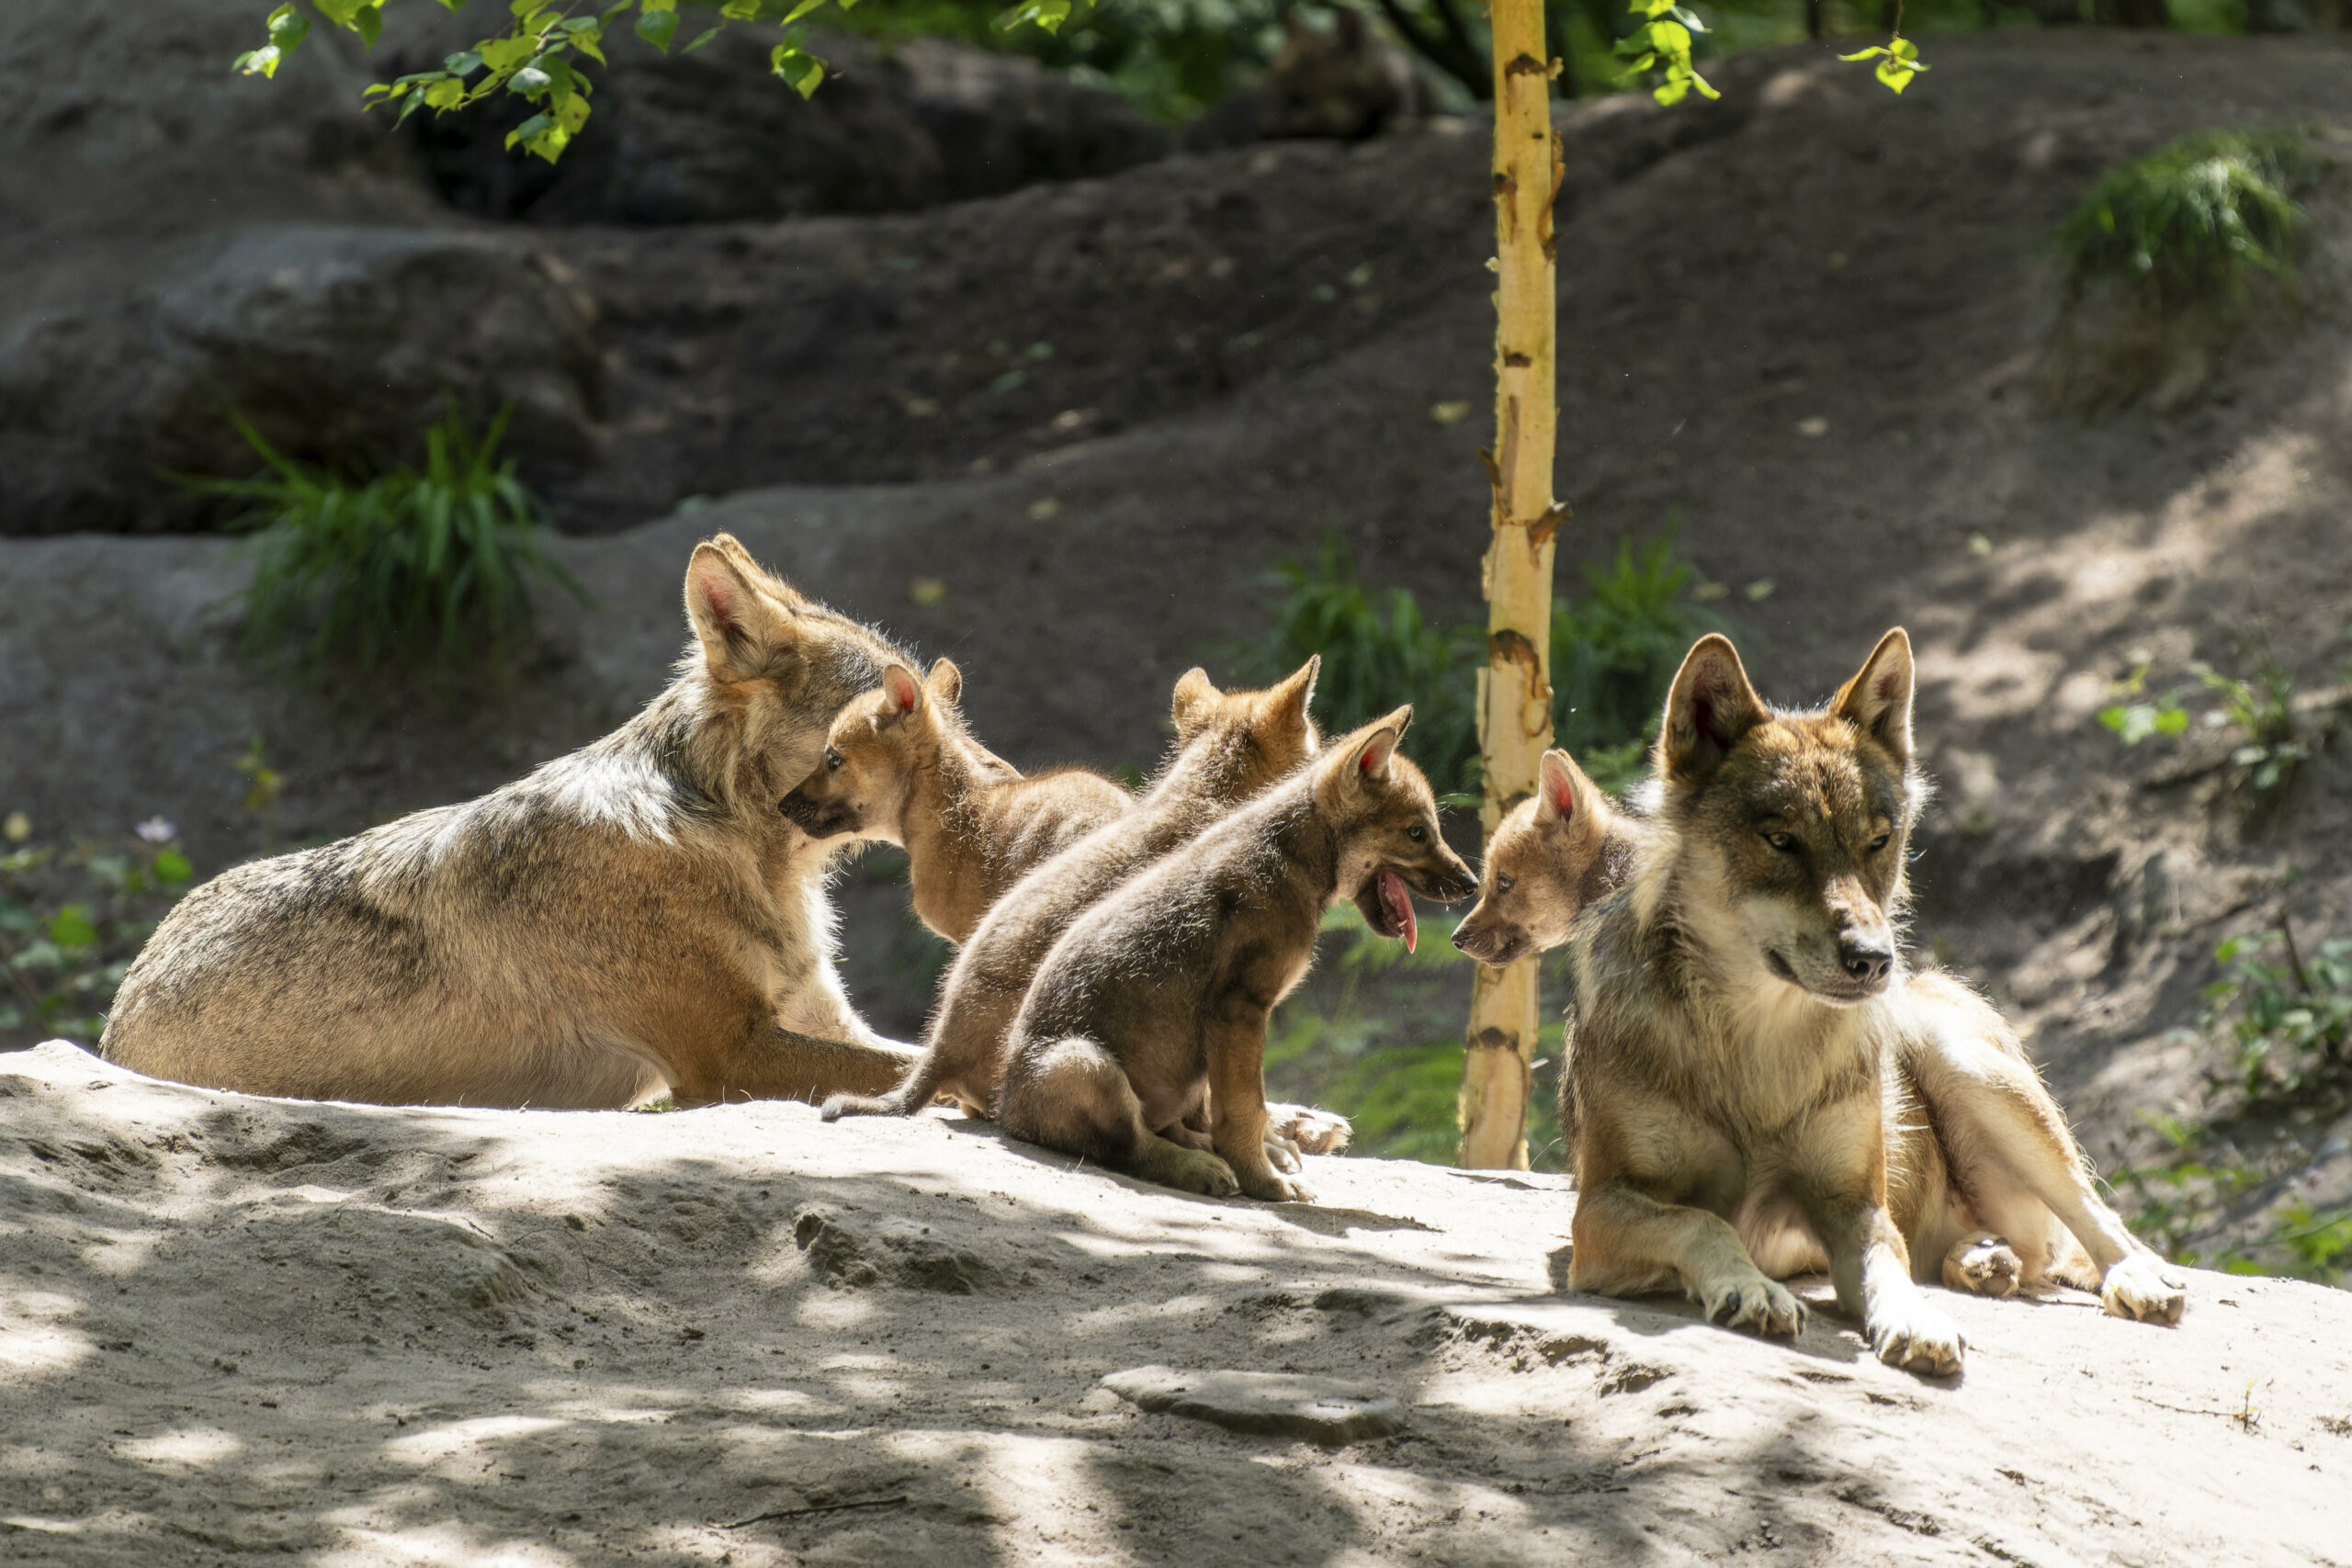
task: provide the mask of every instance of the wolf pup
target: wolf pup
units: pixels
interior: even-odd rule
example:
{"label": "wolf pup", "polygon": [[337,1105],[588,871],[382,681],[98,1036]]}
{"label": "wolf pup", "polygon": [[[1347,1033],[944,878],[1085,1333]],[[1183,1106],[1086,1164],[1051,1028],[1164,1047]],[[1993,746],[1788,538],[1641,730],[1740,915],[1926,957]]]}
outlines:
{"label": "wolf pup", "polygon": [[1883,1361],[1929,1373],[1959,1370],[1962,1337],[1916,1280],[1998,1294],[2046,1276],[2095,1284],[2110,1313],[2170,1323],[2182,1312],[2183,1286],[2097,1196],[2061,1113],[1999,1016],[1948,976],[1906,977],[1894,933],[1905,897],[1905,845],[1924,793],[1912,745],[1913,661],[1907,636],[1894,629],[1824,711],[1776,712],[1757,696],[1729,641],[1711,635],[1692,648],[1670,688],[1657,752],[1663,800],[1628,886],[1578,921],[1569,945],[1577,1006],[1570,1066],[1577,1127],[1571,1288],[1627,1296],[1680,1285],[1712,1319],[1768,1333],[1795,1333],[1804,1310],[1778,1280],[1825,1268]]}
{"label": "wolf pup", "polygon": [[420,812],[345,841],[233,868],[189,895],[165,919],[126,976],[100,1046],[107,1059],[154,1076],[262,1094],[382,1102],[618,1108],[669,1093],[683,1104],[885,1088],[911,1057],[871,1033],[853,1011],[836,976],[823,876],[839,842],[812,843],[776,807],[815,764],[836,713],[908,654],[763,572],[730,536],[695,548],[684,589],[695,639],[674,682],[614,734],[473,802]]}
{"label": "wolf pup", "polygon": [[960,671],[943,658],[922,681],[904,666],[890,666],[878,691],[854,701],[836,719],[819,766],[783,802],[782,810],[814,840],[847,833],[901,845],[907,850],[913,908],[925,926],[951,942],[964,942],[987,911],[1023,874],[1132,807],[1135,798],[1106,776],[1074,767],[1025,777],[978,746],[955,706],[962,690]]}
{"label": "wolf pup", "polygon": [[846,1114],[916,1114],[942,1095],[953,1095],[971,1115],[992,1115],[1002,1043],[1045,953],[1080,913],[1136,871],[1202,831],[1232,806],[1269,787],[1315,754],[1318,739],[1308,710],[1320,658],[1311,658],[1298,671],[1267,692],[1220,692],[1199,668],[1187,671],[1176,683],[1171,705],[1179,749],[1157,783],[1129,811],[1024,875],[983,918],[947,974],[921,1060],[897,1089],[877,1098],[841,1095],[823,1106],[827,1121]]}
{"label": "wolf pup", "polygon": [[[1416,942],[1411,893],[1449,904],[1475,891],[1476,878],[1442,841],[1434,796],[1419,770],[1395,751],[1412,711],[1406,707],[1355,733],[1287,780],[1120,886],[1058,941],[1037,971],[1009,1038],[998,1118],[1010,1134],[1192,1192],[1311,1201],[1305,1185],[1276,1171],[1268,1156],[1262,1060],[1270,1012],[1306,973],[1325,908],[1352,898],[1375,933]],[[1183,1126],[1206,1102],[1210,1130],[1204,1141]]]}
{"label": "wolf pup", "polygon": [[1617,807],[1565,750],[1554,748],[1541,755],[1538,791],[1503,815],[1488,842],[1480,869],[1479,898],[1453,932],[1454,946],[1482,964],[1498,967],[1564,944],[1580,912],[1628,883],[1643,833],[1642,820]]}

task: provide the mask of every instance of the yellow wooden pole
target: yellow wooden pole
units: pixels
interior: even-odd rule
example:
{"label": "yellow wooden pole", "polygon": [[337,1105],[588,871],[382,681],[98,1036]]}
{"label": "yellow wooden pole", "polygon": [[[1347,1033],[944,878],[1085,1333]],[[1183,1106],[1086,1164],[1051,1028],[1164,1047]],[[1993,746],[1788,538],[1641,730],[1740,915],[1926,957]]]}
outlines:
{"label": "yellow wooden pole", "polygon": [[[1497,220],[1497,443],[1486,458],[1492,489],[1492,540],[1483,568],[1489,613],[1488,660],[1477,673],[1477,704],[1484,778],[1481,825],[1489,839],[1502,814],[1537,786],[1539,758],[1552,739],[1549,635],[1555,531],[1566,513],[1552,492],[1556,419],[1555,252],[1552,207],[1561,176],[1561,151],[1550,115],[1550,81],[1560,66],[1546,56],[1543,0],[1491,0],[1495,130],[1492,177]],[[1468,1168],[1525,1168],[1525,1122],[1539,1018],[1536,961],[1531,957],[1498,971],[1480,964],[1475,976],[1460,1100],[1461,1163]]]}

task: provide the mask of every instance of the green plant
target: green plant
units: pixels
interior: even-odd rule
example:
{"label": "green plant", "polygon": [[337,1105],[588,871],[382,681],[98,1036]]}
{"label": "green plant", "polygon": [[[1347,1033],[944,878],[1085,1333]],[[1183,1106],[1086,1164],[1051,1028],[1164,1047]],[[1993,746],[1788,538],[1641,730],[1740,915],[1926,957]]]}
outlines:
{"label": "green plant", "polygon": [[2212,1006],[2207,1027],[2223,1031],[2234,1045],[2232,1076],[2247,1097],[2295,1093],[2320,1073],[2352,1068],[2352,938],[2328,939],[2307,955],[2300,950],[2290,923],[2282,919],[2279,930],[2229,939],[2217,947],[2214,957],[2226,967],[2223,976],[2206,988]]}
{"label": "green plant", "polygon": [[2237,727],[2245,739],[2231,755],[2232,764],[2240,771],[2240,781],[2260,796],[2290,782],[2295,768],[2311,754],[2299,737],[2293,705],[2294,683],[2291,674],[2270,657],[2264,656],[2252,681],[2227,676],[2202,665],[2191,666],[2208,689],[2221,694],[2223,706],[2209,718]]}
{"label": "green plant", "polygon": [[0,856],[0,1035],[62,1036],[94,1046],[104,1026],[104,1014],[133,957],[161,918],[187,889],[193,871],[171,825],[157,818],[141,826],[137,838],[121,843],[85,840],[68,847],[33,842],[31,824],[21,813],[10,814]]}
{"label": "green plant", "polygon": [[[1323,656],[1315,705],[1319,723],[1340,731],[1411,701],[1416,714],[1405,748],[1453,805],[1476,805],[1477,765],[1475,671],[1485,650],[1485,629],[1474,624],[1430,626],[1411,592],[1399,588],[1377,594],[1362,587],[1343,549],[1334,541],[1326,543],[1313,564],[1284,561],[1267,581],[1278,592],[1267,637],[1239,650],[1238,663],[1246,678],[1272,681],[1314,654]],[[1551,634],[1555,737],[1604,788],[1620,789],[1638,773],[1666,688],[1691,641],[1721,624],[1691,603],[1698,574],[1676,556],[1670,532],[1643,546],[1623,539],[1606,569],[1584,569],[1585,591],[1573,600],[1555,599]]]}
{"label": "green plant", "polygon": [[2054,236],[2069,290],[2077,293],[2097,281],[2110,280],[2150,290],[2165,306],[2204,299],[2233,304],[2244,299],[2249,272],[2291,278],[2290,254],[2304,217],[2289,192],[2310,167],[2310,152],[2301,138],[2283,132],[2230,130],[2200,132],[2181,138],[2106,174],[2058,228]]}
{"label": "green plant", "polygon": [[241,637],[248,653],[268,655],[299,646],[315,666],[455,659],[483,648],[501,659],[531,623],[533,580],[550,579],[584,604],[586,595],[566,570],[538,542],[539,505],[497,453],[510,411],[502,411],[478,442],[469,438],[454,406],[425,435],[426,460],[422,471],[401,465],[360,483],[344,480],[277,453],[241,417],[237,427],[267,468],[252,480],[197,480],[199,490],[254,502],[245,523],[256,530],[254,575],[243,595]]}
{"label": "green plant", "polygon": [[2109,696],[2117,699],[2098,712],[2097,721],[2117,735],[2125,746],[2134,746],[2154,735],[2177,736],[2188,728],[2188,715],[2179,702],[2177,690],[2142,700],[2152,661],[2139,657],[2126,677],[2110,683]]}

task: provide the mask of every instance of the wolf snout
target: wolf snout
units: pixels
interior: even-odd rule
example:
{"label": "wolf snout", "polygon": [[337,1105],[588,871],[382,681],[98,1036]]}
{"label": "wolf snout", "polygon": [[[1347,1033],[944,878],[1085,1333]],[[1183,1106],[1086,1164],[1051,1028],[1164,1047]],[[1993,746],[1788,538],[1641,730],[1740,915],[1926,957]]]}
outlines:
{"label": "wolf snout", "polygon": [[779,801],[779,811],[809,837],[819,839],[829,837],[847,829],[851,825],[844,813],[821,803],[811,801],[797,791]]}
{"label": "wolf snout", "polygon": [[1485,926],[1474,925],[1471,919],[1466,919],[1453,931],[1453,942],[1457,948],[1476,961],[1498,967],[1508,964],[1522,954],[1529,944],[1526,933],[1517,928],[1499,925]]}
{"label": "wolf snout", "polygon": [[1404,878],[1417,896],[1440,904],[1453,904],[1478,892],[1478,883],[1467,867],[1457,865],[1433,868],[1417,868]]}
{"label": "wolf snout", "polygon": [[1875,987],[1884,983],[1890,974],[1894,954],[1891,939],[1883,933],[1849,933],[1840,937],[1838,952],[1839,964],[1847,977],[1859,987]]}

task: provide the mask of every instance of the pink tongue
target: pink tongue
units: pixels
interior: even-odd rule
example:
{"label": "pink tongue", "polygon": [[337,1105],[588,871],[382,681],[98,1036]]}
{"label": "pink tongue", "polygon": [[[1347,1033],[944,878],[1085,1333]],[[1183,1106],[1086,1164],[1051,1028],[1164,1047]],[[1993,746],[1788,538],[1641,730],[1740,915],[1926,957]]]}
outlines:
{"label": "pink tongue", "polygon": [[1400,927],[1402,938],[1409,953],[1416,950],[1418,934],[1416,918],[1411,900],[1401,880],[1394,872],[1384,869],[1380,874],[1379,889],[1382,904],[1395,923]]}

